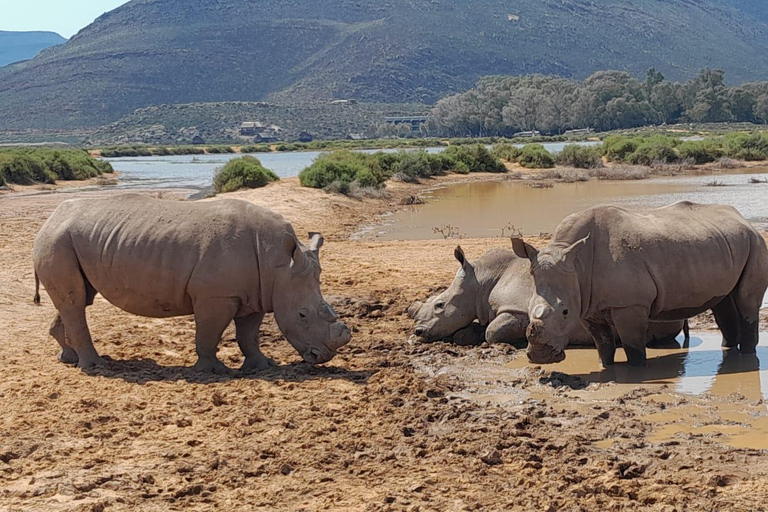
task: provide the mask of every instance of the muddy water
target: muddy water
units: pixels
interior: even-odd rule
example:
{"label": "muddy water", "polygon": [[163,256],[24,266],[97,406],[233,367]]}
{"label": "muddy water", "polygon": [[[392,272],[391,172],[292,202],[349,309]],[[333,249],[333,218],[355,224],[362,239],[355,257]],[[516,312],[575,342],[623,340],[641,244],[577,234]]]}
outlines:
{"label": "muddy water", "polygon": [[[739,355],[738,351],[720,349],[721,338],[717,331],[693,333],[689,349],[649,349],[647,368],[633,368],[628,366],[622,350],[617,350],[617,364],[611,369],[602,369],[595,349],[575,349],[567,351],[567,358],[561,363],[541,366],[548,371],[558,371],[587,381],[590,385],[584,389],[568,391],[568,396],[574,398],[574,407],[614,400],[638,388],[651,392],[641,400],[664,405],[663,411],[650,414],[640,418],[653,426],[648,441],[661,442],[688,435],[711,437],[719,442],[741,448],[768,449],[768,334],[763,332],[756,356]],[[508,366],[518,370],[530,366],[522,356]],[[605,447],[611,446],[616,440],[606,439],[600,444]]]}
{"label": "muddy water", "polygon": [[[512,227],[528,236],[552,232],[563,218],[573,213],[598,204],[615,204],[631,208],[659,207],[682,200],[734,205],[746,218],[768,227],[768,185],[748,183],[751,175],[767,173],[768,169],[760,168],[738,173],[713,176],[692,176],[634,181],[591,181],[571,184],[559,183],[552,188],[544,189],[531,188],[526,182],[514,181],[475,183],[451,186],[436,190],[426,196],[428,203],[395,213],[382,224],[370,226],[358,235],[366,239],[399,240],[439,239],[450,231],[452,236],[471,237],[509,236]],[[704,185],[715,179],[725,186],[709,187]],[[443,228],[443,233],[437,232],[435,228]]]}

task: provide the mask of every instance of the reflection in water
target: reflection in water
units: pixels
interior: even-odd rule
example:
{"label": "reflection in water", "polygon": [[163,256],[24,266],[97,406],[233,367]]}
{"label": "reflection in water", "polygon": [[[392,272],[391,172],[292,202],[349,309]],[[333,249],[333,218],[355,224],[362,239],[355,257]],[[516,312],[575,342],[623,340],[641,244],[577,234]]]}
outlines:
{"label": "reflection in water", "polygon": [[536,235],[542,232],[551,233],[566,216],[598,204],[614,204],[630,208],[649,208],[663,206],[682,200],[690,200],[695,202],[729,204],[735,207],[747,218],[762,224],[768,219],[768,204],[765,200],[765,189],[749,183],[749,174],[766,173],[768,169],[750,169],[748,173],[718,175],[717,179],[727,186],[707,187],[703,185],[713,180],[712,176],[693,176],[635,181],[591,181],[579,183],[557,183],[553,188],[535,189],[520,181],[474,183],[452,186],[436,190],[431,195],[427,204],[398,212],[389,218],[386,225],[367,230],[360,235],[368,239],[395,240],[435,239],[443,236],[434,232],[434,228],[449,225],[456,227],[461,235],[469,237],[493,237],[502,235],[502,228],[513,225],[527,235]]}

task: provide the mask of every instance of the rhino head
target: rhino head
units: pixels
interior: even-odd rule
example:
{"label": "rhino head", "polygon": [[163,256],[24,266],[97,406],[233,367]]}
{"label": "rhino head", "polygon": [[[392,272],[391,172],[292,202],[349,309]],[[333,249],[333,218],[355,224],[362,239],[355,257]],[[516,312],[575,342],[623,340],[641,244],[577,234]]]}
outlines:
{"label": "rhino head", "polygon": [[414,334],[426,341],[436,341],[452,335],[457,331],[471,324],[477,316],[477,296],[479,285],[473,265],[467,260],[461,247],[457,247],[454,252],[454,256],[460,264],[460,268],[449,288],[438,295],[430,298],[424,303],[418,301],[408,308],[408,313],[415,321]]}
{"label": "rhino head", "polygon": [[336,355],[336,351],[350,341],[351,335],[347,326],[339,320],[334,310],[323,298],[320,287],[320,274],[319,251],[324,242],[320,233],[310,233],[311,242],[309,248],[300,243],[293,234],[286,234],[284,248],[291,257],[290,266],[279,272],[275,281],[272,301],[275,318],[281,331],[289,342],[299,353],[306,362],[317,364],[329,361]]}
{"label": "rhino head", "polygon": [[571,245],[566,245],[555,242],[539,251],[519,238],[512,238],[513,250],[518,257],[530,259],[535,288],[529,303],[529,324],[526,334],[529,343],[528,350],[528,358],[532,363],[545,364],[559,362],[565,359],[565,348],[569,341],[568,336],[579,324],[582,305],[581,290],[575,263],[576,256],[586,243],[589,236]]}

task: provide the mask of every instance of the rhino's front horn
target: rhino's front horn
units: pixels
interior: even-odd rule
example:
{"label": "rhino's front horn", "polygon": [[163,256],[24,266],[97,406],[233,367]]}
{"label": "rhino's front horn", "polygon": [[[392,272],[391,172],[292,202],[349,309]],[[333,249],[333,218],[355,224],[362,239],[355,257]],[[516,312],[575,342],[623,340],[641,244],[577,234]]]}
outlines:
{"label": "rhino's front horn", "polygon": [[421,301],[417,301],[407,308],[407,313],[410,318],[415,318],[416,315],[421,308],[423,304]]}

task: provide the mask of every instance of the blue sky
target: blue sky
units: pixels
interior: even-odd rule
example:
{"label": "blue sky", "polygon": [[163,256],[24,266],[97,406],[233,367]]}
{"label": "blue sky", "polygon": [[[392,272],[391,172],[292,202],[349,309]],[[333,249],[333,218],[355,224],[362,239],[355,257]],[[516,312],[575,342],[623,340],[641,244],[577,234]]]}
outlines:
{"label": "blue sky", "polygon": [[42,30],[56,32],[65,37],[69,38],[102,14],[128,2],[128,0],[0,0],[0,30],[19,31]]}

